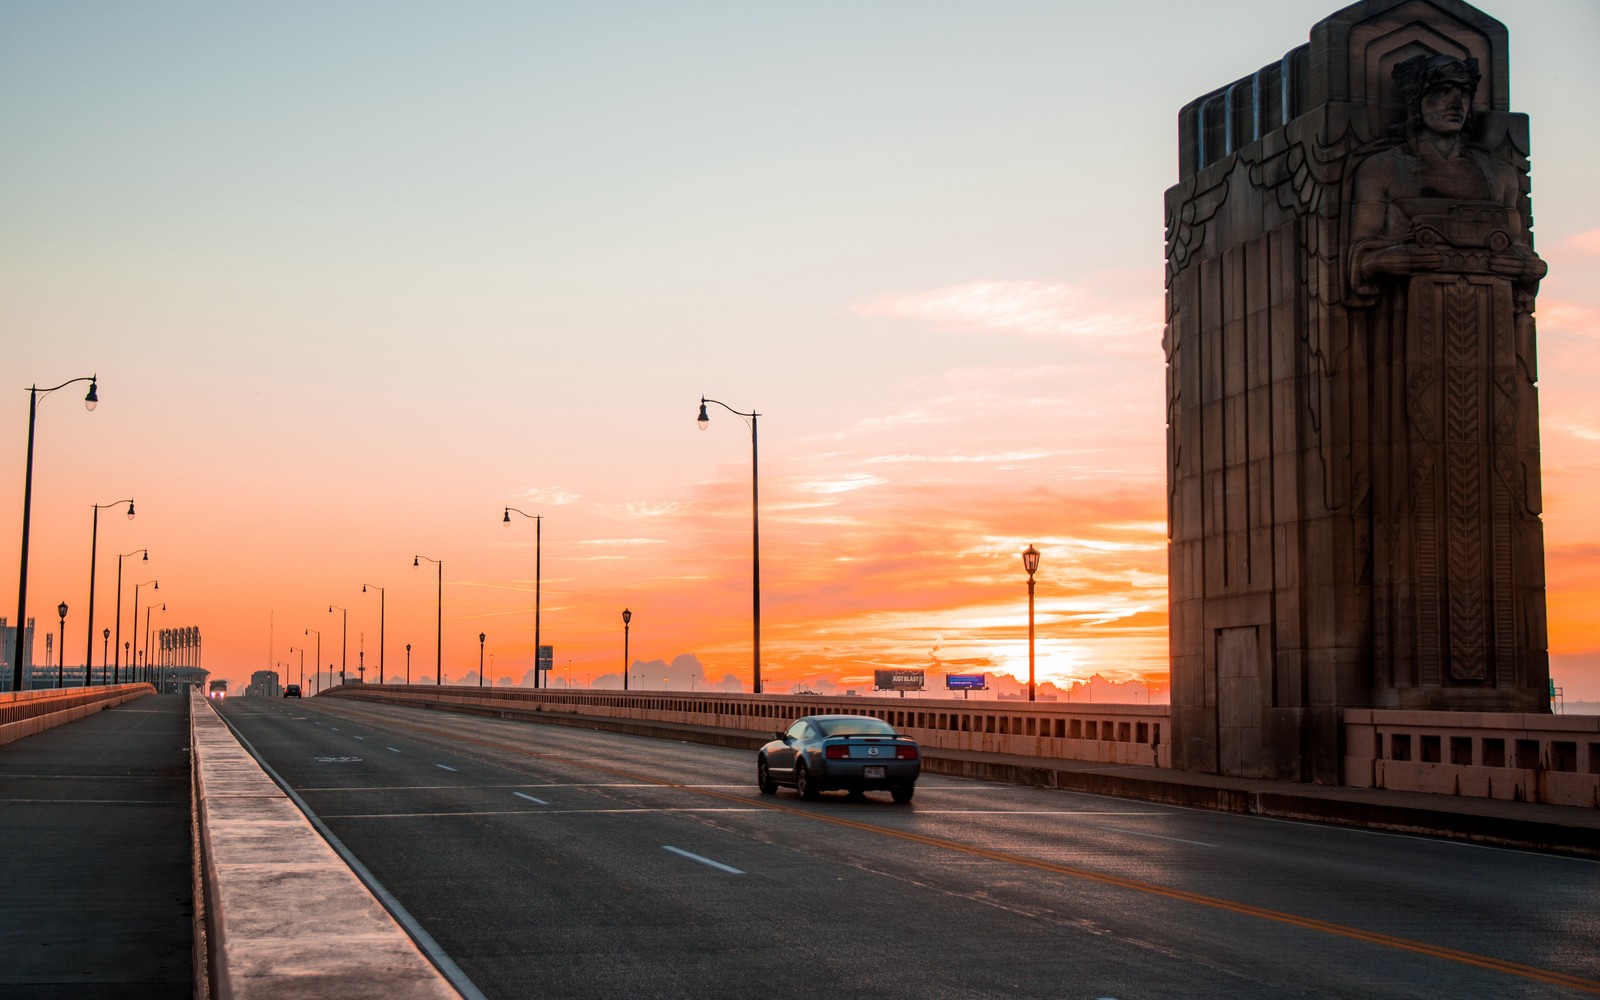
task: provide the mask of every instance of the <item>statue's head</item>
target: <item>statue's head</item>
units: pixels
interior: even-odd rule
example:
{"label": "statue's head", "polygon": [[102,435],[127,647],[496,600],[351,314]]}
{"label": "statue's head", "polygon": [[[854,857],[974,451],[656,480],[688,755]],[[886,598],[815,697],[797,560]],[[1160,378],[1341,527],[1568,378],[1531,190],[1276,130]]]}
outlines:
{"label": "statue's head", "polygon": [[1455,134],[1465,128],[1475,93],[1481,78],[1477,60],[1473,58],[1461,59],[1443,55],[1418,55],[1396,65],[1391,73],[1405,96],[1408,126],[1413,131],[1419,126],[1440,134]]}

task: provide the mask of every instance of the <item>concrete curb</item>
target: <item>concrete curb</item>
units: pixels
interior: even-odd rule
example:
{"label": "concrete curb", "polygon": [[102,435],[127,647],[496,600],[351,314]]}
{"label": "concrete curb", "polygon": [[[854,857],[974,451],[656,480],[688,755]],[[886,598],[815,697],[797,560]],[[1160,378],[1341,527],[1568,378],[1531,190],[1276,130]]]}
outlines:
{"label": "concrete curb", "polygon": [[212,996],[224,1000],[319,998],[336,996],[343,1000],[461,1000],[461,996],[293,803],[251,757],[202,694],[191,694],[191,744],[194,769],[197,867],[202,886],[196,894],[196,909],[204,908],[205,965]]}

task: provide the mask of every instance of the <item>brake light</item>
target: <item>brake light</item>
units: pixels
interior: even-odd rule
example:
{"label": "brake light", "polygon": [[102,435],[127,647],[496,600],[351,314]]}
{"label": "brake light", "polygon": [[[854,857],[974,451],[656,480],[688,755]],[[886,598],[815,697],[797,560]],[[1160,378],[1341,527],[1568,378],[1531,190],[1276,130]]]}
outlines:
{"label": "brake light", "polygon": [[918,759],[918,749],[913,746],[901,746],[896,748],[896,759],[911,760]]}
{"label": "brake light", "polygon": [[848,747],[843,745],[829,745],[825,747],[824,756],[828,759],[846,759],[850,756]]}

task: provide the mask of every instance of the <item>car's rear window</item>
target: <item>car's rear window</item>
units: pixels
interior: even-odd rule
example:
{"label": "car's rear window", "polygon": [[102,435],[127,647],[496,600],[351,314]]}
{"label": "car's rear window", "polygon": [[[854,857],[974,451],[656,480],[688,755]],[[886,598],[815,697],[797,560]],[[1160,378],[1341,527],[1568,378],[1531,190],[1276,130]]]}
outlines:
{"label": "car's rear window", "polygon": [[821,728],[825,735],[836,736],[863,735],[878,736],[891,736],[898,735],[893,726],[879,719],[863,717],[859,718],[824,720],[818,720],[817,725]]}

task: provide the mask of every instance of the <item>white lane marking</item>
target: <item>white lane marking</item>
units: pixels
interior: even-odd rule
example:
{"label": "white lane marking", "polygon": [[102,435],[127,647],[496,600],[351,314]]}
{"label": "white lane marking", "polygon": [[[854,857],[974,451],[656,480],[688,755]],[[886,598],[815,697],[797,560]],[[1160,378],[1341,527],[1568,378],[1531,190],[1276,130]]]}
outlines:
{"label": "white lane marking", "polygon": [[357,735],[357,736],[352,737],[355,739],[364,741],[366,739],[365,738]]}
{"label": "white lane marking", "polygon": [[514,795],[540,805],[548,805],[549,803],[545,800],[520,792],[513,792]]}
{"label": "white lane marking", "polygon": [[453,772],[457,772],[456,768],[440,763],[435,763],[435,766],[442,769]]}
{"label": "white lane marking", "polygon": [[[170,802],[159,800],[126,800],[114,799],[104,800],[82,799],[46,799],[24,798],[8,798],[0,800],[0,804],[10,805],[27,804],[74,805],[170,805]],[[152,712],[147,714],[164,714],[157,712]]]}
{"label": "white lane marking", "polygon": [[400,753],[401,751],[391,746],[385,748],[391,752]]}
{"label": "white lane marking", "polygon": [[984,815],[1049,815],[1072,816],[1159,816],[1165,813],[1145,811],[1099,811],[1077,810],[988,810],[966,809],[917,809],[918,815],[927,814],[967,815],[979,816]]}
{"label": "white lane marking", "polygon": [[1117,828],[1103,827],[1093,827],[1093,828],[1110,833],[1131,835],[1163,840],[1198,846],[1213,848],[1219,847],[1216,844],[1185,839]]}
{"label": "white lane marking", "polygon": [[528,816],[536,814],[540,816],[567,815],[605,815],[671,813],[760,813],[772,811],[765,807],[740,808],[709,807],[705,808],[656,809],[628,808],[606,809],[516,810],[449,811],[414,813],[320,814],[325,819],[411,819],[433,817],[460,817],[514,815]]}
{"label": "white lane marking", "polygon": [[663,845],[663,849],[689,859],[703,864],[730,874],[744,874],[744,871],[670,845]]}

